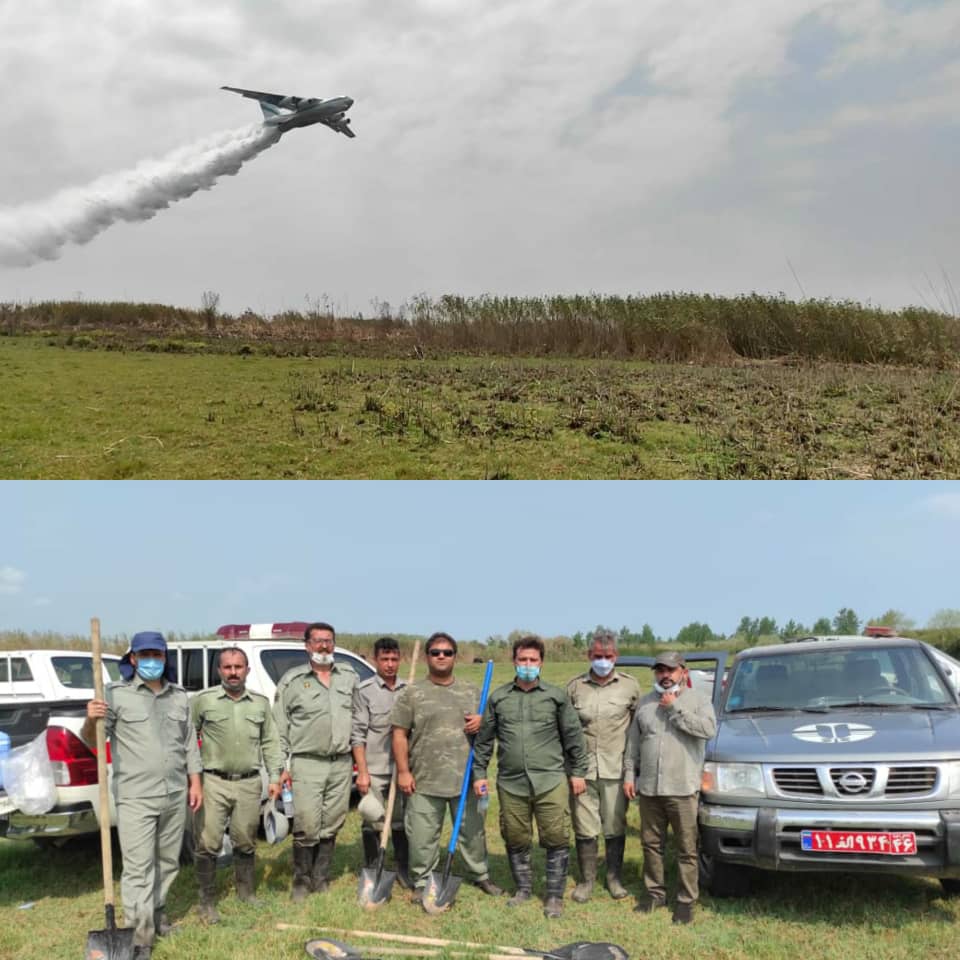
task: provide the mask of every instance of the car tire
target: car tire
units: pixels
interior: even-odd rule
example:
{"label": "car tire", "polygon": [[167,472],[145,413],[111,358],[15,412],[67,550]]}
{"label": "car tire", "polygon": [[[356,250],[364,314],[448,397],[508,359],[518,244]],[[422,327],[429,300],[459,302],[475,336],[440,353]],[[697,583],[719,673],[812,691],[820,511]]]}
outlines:
{"label": "car tire", "polygon": [[752,871],[747,867],[721,862],[702,853],[700,853],[700,882],[713,898],[735,898],[750,895],[752,884]]}
{"label": "car tire", "polygon": [[941,878],[940,882],[943,892],[947,896],[960,896],[960,878]]}

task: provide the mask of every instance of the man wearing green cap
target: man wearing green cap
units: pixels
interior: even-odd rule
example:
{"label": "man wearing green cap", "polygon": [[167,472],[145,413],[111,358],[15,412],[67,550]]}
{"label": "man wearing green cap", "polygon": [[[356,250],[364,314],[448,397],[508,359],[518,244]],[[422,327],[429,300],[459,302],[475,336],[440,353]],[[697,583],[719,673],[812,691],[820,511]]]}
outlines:
{"label": "man wearing green cap", "polygon": [[103,717],[111,748],[113,775],[112,781],[123,864],[121,891],[125,923],[135,928],[135,960],[149,960],[156,935],[164,935],[172,930],[164,911],[165,898],[178,872],[187,808],[196,812],[202,805],[201,760],[186,691],[170,682],[172,674],[166,662],[167,644],[159,632],[136,633],[120,667],[124,682],[108,684],[103,701],[94,699],[87,703],[87,716],[81,732],[82,739],[95,749],[97,720]]}

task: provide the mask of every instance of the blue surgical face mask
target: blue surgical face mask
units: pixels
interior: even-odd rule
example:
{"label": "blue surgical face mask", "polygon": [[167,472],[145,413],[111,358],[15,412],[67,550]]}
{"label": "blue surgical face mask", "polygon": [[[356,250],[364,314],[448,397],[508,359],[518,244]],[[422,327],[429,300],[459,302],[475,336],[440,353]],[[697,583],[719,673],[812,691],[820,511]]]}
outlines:
{"label": "blue surgical face mask", "polygon": [[596,658],[591,660],[591,669],[598,677],[606,677],[611,673],[614,667],[614,661],[607,658]]}
{"label": "blue surgical face mask", "polygon": [[538,679],[540,672],[540,665],[516,665],[516,677],[523,682],[530,682]]}
{"label": "blue surgical face mask", "polygon": [[137,661],[137,672],[141,678],[148,681],[160,679],[163,676],[165,668],[165,660],[157,658],[144,658]]}

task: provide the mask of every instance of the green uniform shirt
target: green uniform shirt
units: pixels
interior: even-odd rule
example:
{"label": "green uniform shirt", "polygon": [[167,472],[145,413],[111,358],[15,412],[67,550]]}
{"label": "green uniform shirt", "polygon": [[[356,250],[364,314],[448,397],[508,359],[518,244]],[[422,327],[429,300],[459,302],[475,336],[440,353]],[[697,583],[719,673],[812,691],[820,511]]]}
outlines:
{"label": "green uniform shirt", "polygon": [[398,677],[392,691],[378,673],[359,683],[353,711],[351,746],[364,745],[368,772],[374,776],[391,776],[393,767],[391,738],[392,726],[390,722],[391,712],[400,692],[407,684]]}
{"label": "green uniform shirt", "polygon": [[188,789],[187,775],[200,773],[202,768],[195,730],[191,722],[188,696],[182,688],[164,681],[160,692],[155,694],[142,678],[136,675],[130,682],[110,683],[105,692],[107,707],[104,730],[111,743],[114,793],[117,799],[157,798]]}
{"label": "green uniform shirt", "polygon": [[277,685],[274,712],[281,748],[282,755],[328,759],[349,753],[351,732],[353,703],[357,687],[357,674],[351,667],[335,664],[331,669],[329,687],[321,683],[309,663],[286,672]]}
{"label": "green uniform shirt", "polygon": [[436,684],[427,678],[404,687],[396,701],[391,716],[391,725],[408,731],[410,768],[415,780],[417,792],[436,797],[452,797],[460,794],[469,748],[468,738],[464,732],[465,715],[478,713],[480,689],[470,682],[456,679],[449,685]]}
{"label": "green uniform shirt", "polygon": [[621,780],[627,733],[640,697],[639,685],[635,677],[614,670],[605,683],[599,684],[590,672],[574,678],[567,684],[566,692],[579,717],[585,736],[588,763],[587,778]]}
{"label": "green uniform shirt", "polygon": [[588,766],[584,735],[579,718],[563,689],[540,680],[532,689],[524,691],[514,682],[501,686],[490,695],[482,724],[475,743],[474,780],[485,779],[493,750],[494,739],[498,739],[498,786],[509,793],[525,796],[539,795],[553,789],[568,776],[586,777]]}
{"label": "green uniform shirt", "polygon": [[191,702],[192,721],[201,739],[201,755],[204,769],[221,771],[232,774],[241,774],[259,770],[261,764],[266,767],[270,783],[277,783],[283,767],[280,743],[268,698],[260,694],[247,690],[237,699],[232,698],[222,686],[199,693]]}

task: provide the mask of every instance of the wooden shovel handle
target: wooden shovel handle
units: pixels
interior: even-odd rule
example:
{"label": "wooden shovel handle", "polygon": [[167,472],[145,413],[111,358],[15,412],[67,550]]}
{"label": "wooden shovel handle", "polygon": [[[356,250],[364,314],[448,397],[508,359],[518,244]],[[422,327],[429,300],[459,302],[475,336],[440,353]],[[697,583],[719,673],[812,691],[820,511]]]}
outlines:
{"label": "wooden shovel handle", "polygon": [[[380,849],[385,851],[391,830],[393,810],[396,798],[397,782],[396,764],[394,763],[385,811],[385,817],[380,839]],[[408,685],[414,682],[420,642],[415,639],[413,647],[408,678]]]}
{"label": "wooden shovel handle", "polygon": [[[103,718],[97,718],[96,723],[97,768],[99,792],[99,817],[105,908],[112,909],[114,905],[114,896],[109,793],[107,772],[105,722]],[[100,622],[98,618],[92,618],[90,623],[93,659],[94,689],[96,700],[105,700],[102,670],[102,656],[100,630]]]}

